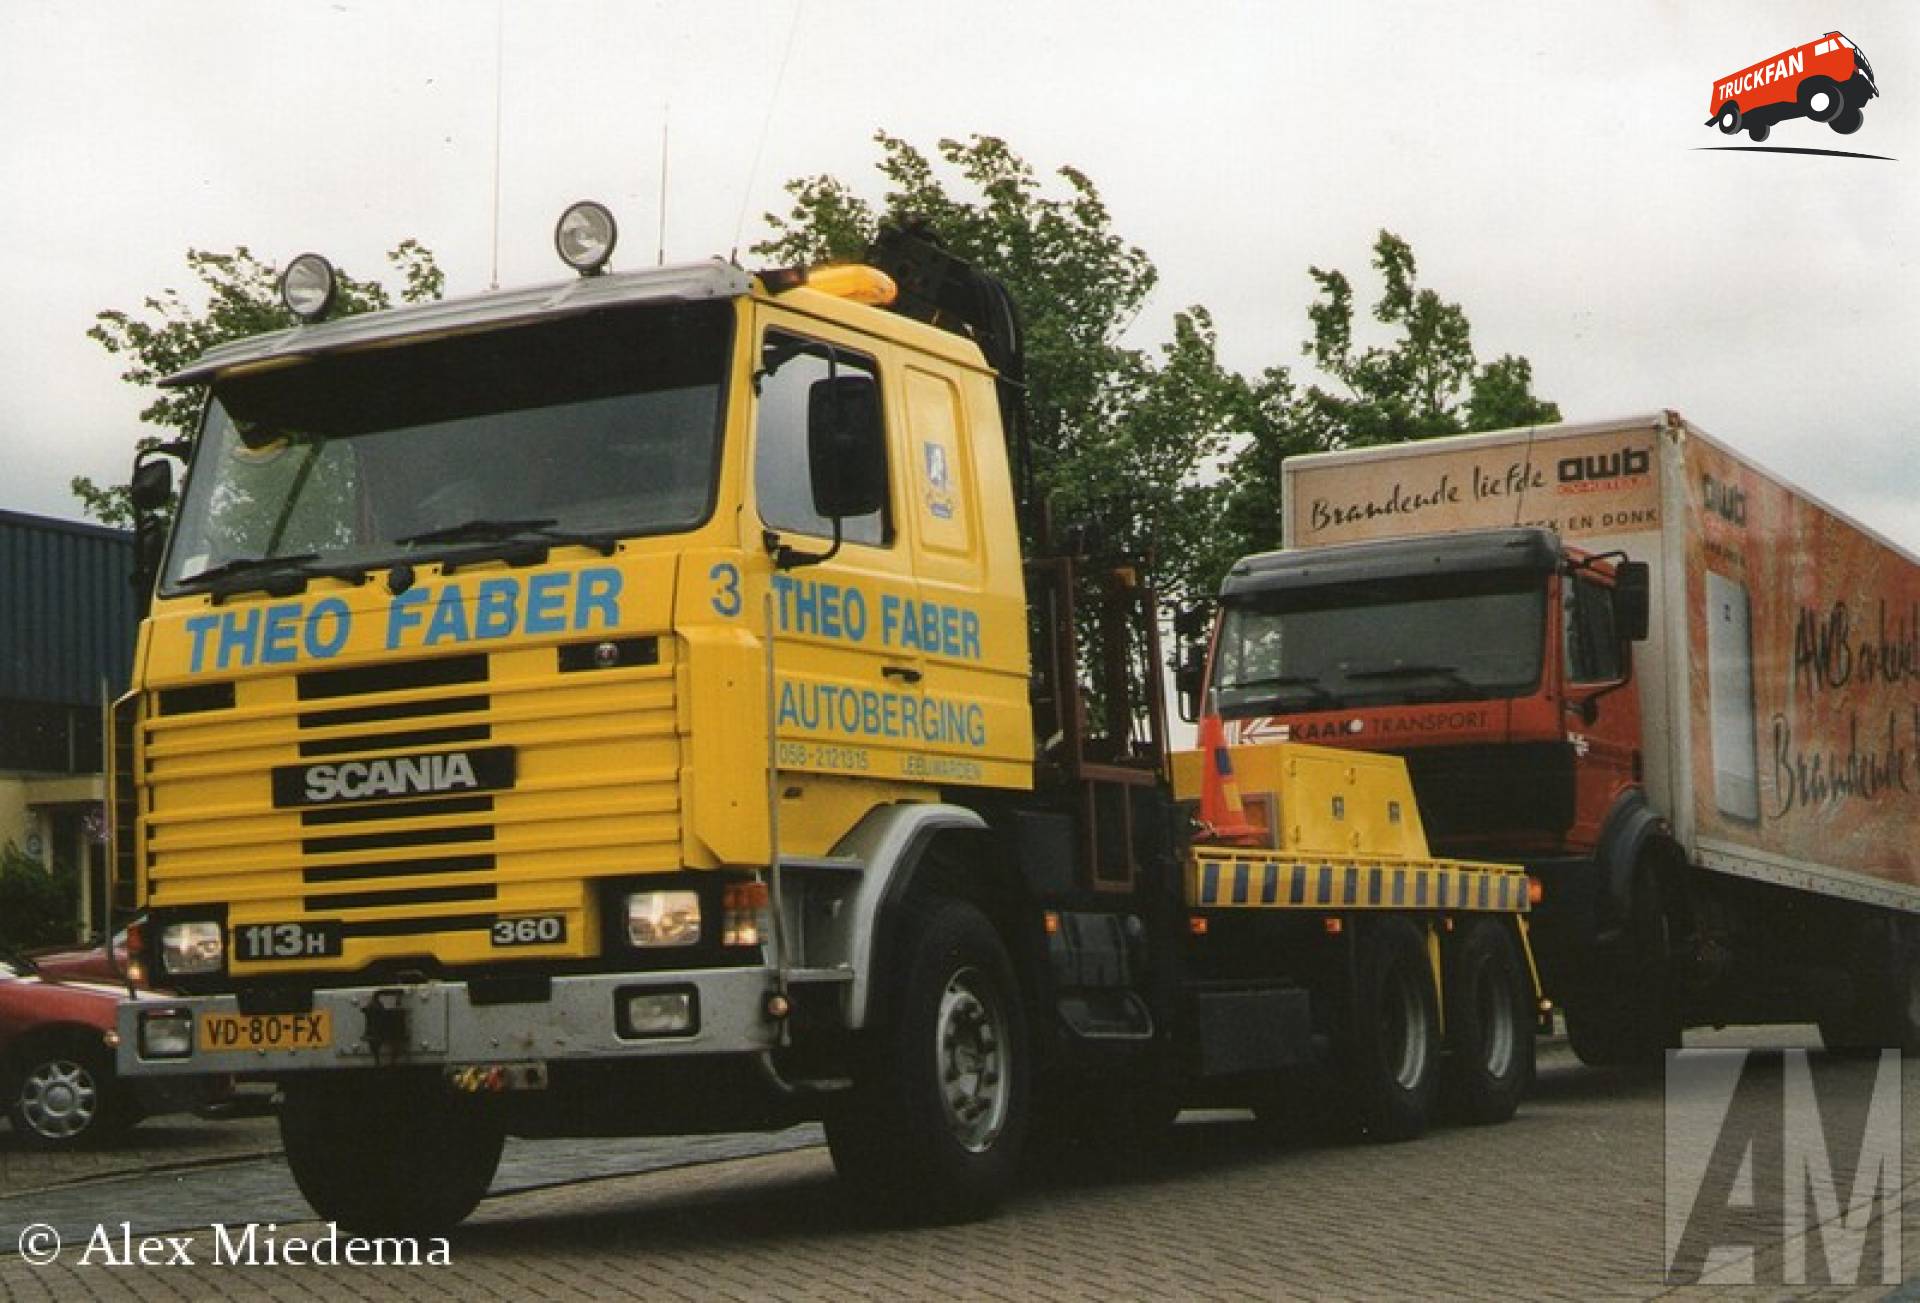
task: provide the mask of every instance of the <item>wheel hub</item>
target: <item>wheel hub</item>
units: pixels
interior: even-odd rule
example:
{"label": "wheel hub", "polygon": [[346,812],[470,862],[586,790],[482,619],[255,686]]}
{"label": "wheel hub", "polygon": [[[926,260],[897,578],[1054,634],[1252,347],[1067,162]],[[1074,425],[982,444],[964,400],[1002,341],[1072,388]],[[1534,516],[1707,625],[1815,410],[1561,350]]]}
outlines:
{"label": "wheel hub", "polygon": [[41,1135],[55,1139],[71,1138],[83,1132],[93,1121],[98,1106],[98,1091],[90,1073],[83,1065],[69,1061],[52,1061],[36,1066],[23,1083],[19,1095],[21,1111],[28,1125]]}
{"label": "wheel hub", "polygon": [[1009,1098],[1006,1015],[996,994],[977,970],[967,968],[953,975],[942,995],[938,1017],[936,1050],[940,1097],[950,1131],[962,1147],[977,1154],[989,1148],[1005,1124]]}

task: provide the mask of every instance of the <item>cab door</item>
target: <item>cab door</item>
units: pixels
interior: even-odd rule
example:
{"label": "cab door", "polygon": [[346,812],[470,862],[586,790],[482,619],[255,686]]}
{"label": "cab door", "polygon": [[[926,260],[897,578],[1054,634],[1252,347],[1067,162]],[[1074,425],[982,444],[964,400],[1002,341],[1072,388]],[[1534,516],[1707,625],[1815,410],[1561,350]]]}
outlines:
{"label": "cab door", "polygon": [[[899,528],[898,440],[888,431],[888,505],[876,513],[842,519],[839,549],[823,561],[774,570],[768,580],[773,611],[774,713],[779,768],[783,774],[782,850],[802,854],[823,852],[873,800],[871,791],[786,774],[852,779],[900,779],[917,747],[925,663],[918,650],[887,643],[882,621],[918,599],[911,555]],[[892,407],[878,351],[871,342],[821,323],[769,314],[761,322],[754,397],[751,506],[742,527],[750,547],[768,530],[797,555],[825,556],[832,548],[833,524],[814,510],[808,440],[809,414],[835,384],[864,381],[880,386],[880,410]]]}

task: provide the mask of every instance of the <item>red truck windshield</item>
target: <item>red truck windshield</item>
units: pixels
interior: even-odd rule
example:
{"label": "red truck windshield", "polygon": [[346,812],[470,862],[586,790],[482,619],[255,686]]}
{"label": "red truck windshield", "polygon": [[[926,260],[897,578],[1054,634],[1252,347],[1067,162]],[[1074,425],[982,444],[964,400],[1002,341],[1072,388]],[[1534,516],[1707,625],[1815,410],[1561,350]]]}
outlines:
{"label": "red truck windshield", "polygon": [[1414,578],[1300,588],[1249,596],[1226,606],[1215,652],[1212,706],[1223,718],[1278,714],[1353,706],[1502,697],[1532,692],[1540,680],[1545,636],[1546,585],[1540,575],[1498,573]]}

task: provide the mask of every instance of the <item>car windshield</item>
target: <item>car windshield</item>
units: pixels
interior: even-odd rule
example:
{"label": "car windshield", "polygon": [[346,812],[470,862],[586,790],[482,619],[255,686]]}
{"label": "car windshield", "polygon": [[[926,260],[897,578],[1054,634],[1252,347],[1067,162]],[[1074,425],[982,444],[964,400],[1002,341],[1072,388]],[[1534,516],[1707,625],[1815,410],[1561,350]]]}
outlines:
{"label": "car windshield", "polygon": [[732,309],[714,304],[645,307],[312,358],[226,378],[214,386],[163,574],[168,592],[220,571],[363,566],[414,560],[519,535],[604,538],[683,531],[703,523],[712,510]]}
{"label": "car windshield", "polygon": [[1499,573],[1383,580],[1277,591],[1236,599],[1226,606],[1215,655],[1214,710],[1227,717],[1422,701],[1483,699],[1529,691],[1540,681],[1545,637],[1545,585],[1543,575]]}

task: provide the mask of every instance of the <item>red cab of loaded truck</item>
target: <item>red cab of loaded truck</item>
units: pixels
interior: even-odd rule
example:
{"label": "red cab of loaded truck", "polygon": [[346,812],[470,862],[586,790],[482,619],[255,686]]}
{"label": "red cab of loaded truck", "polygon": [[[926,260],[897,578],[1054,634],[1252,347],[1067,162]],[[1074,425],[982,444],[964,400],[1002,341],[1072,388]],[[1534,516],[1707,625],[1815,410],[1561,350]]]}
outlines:
{"label": "red cab of loaded truck", "polygon": [[1242,559],[1224,580],[1199,710],[1220,719],[1228,749],[1293,740],[1404,757],[1435,853],[1525,863],[1541,896],[1531,922],[1545,991],[1565,1009],[1575,1049],[1591,1063],[1654,1059],[1688,1025],[1816,1021],[1830,1046],[1920,1046],[1920,559],[1762,469],[1670,411],[1621,421],[1522,429],[1291,458],[1285,464],[1284,550]]}
{"label": "red cab of loaded truck", "polygon": [[1708,125],[1717,125],[1728,136],[1746,130],[1756,142],[1764,140],[1775,123],[1796,116],[1824,123],[1840,134],[1849,134],[1861,127],[1865,102],[1879,94],[1868,59],[1854,43],[1838,31],[1830,33],[1714,80],[1710,93]]}

